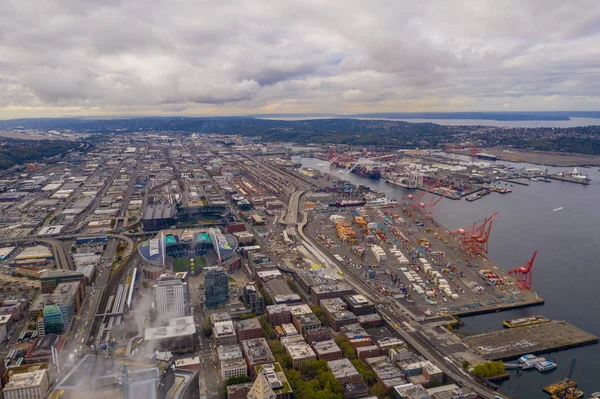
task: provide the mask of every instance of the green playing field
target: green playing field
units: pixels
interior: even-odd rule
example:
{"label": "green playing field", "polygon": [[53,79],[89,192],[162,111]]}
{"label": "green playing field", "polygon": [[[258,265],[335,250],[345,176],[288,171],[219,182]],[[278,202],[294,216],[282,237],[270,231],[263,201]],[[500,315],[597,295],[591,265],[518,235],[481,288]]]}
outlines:
{"label": "green playing field", "polygon": [[[173,258],[173,268],[174,272],[190,271],[190,258],[186,257],[182,257],[178,258]],[[198,273],[206,264],[206,259],[202,256],[195,256],[195,269]]]}

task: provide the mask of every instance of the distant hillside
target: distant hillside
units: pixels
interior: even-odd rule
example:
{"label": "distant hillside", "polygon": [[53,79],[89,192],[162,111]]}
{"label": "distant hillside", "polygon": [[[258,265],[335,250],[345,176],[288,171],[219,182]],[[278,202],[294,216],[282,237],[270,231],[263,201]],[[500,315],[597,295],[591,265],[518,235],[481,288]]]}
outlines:
{"label": "distant hillside", "polygon": [[58,155],[69,150],[80,146],[80,142],[57,140],[23,140],[0,138],[0,169],[7,169],[17,164],[38,161]]}

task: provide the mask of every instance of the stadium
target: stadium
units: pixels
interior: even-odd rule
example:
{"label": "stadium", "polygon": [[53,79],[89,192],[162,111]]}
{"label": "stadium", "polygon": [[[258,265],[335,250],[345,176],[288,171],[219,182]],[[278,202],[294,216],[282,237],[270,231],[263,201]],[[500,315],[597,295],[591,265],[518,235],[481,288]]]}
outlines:
{"label": "stadium", "polygon": [[221,233],[217,228],[204,229],[164,230],[151,239],[143,242],[138,247],[138,251],[143,260],[142,275],[145,279],[156,280],[162,273],[164,267],[175,272],[188,271],[194,274],[198,273],[206,266],[212,266],[229,259],[234,256],[238,247],[237,239],[233,235]]}

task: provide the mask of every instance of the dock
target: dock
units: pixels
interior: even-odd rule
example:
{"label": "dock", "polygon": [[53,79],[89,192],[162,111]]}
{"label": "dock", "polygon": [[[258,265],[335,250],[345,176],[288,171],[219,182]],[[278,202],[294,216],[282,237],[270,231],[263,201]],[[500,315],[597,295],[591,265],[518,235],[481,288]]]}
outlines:
{"label": "dock", "polygon": [[585,185],[589,185],[591,181],[569,176],[553,175],[546,176],[550,179],[568,182]]}
{"label": "dock", "polygon": [[[529,183],[521,181],[515,180],[518,178],[513,179],[505,178],[500,178],[499,181],[503,181],[508,183],[520,185],[527,186],[529,186]],[[519,177],[522,178],[524,177]]]}
{"label": "dock", "polygon": [[492,360],[508,360],[515,359],[525,354],[539,354],[598,343],[599,338],[580,329],[564,321],[551,321],[549,322],[523,327],[493,331],[466,337],[463,341],[466,345],[483,357]]}

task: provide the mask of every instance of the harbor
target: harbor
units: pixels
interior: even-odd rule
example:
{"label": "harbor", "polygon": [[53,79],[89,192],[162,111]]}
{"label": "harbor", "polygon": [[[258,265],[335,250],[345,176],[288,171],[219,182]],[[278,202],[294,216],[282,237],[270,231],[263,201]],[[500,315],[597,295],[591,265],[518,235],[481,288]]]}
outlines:
{"label": "harbor", "polygon": [[[469,220],[483,220],[495,211],[499,211],[498,224],[494,224],[488,258],[494,260],[494,265],[507,271],[522,264],[530,257],[533,248],[540,249],[540,256],[534,269],[533,287],[540,297],[533,295],[530,302],[524,298],[513,299],[511,306],[502,306],[496,311],[493,305],[482,306],[487,299],[466,291],[464,302],[459,305],[444,303],[450,310],[437,309],[443,301],[435,305],[423,303],[418,307],[420,300],[413,297],[407,298],[416,302],[405,304],[418,312],[429,309],[462,317],[460,330],[474,334],[501,328],[503,320],[516,319],[541,313],[550,319],[574,321],[577,326],[598,335],[600,330],[586,310],[591,307],[577,305],[585,301],[582,290],[573,291],[567,299],[561,295],[560,300],[552,293],[563,292],[565,283],[589,288],[590,277],[597,275],[596,269],[583,267],[591,262],[589,254],[594,253],[595,245],[587,238],[594,234],[597,219],[589,207],[589,196],[597,192],[599,185],[586,186],[569,182],[553,180],[553,185],[536,179],[517,177],[528,183],[521,185],[503,181],[501,187],[509,187],[515,192],[510,195],[491,195],[474,202],[441,200],[435,211],[432,239],[436,246],[444,241],[436,238],[436,232],[446,234],[441,238],[456,243],[447,247],[447,252],[456,252],[455,258],[464,262],[466,254],[460,251],[460,245],[450,233],[467,224]],[[570,361],[570,356],[577,355],[581,364],[590,369],[600,367],[596,355],[600,346],[594,345],[552,353],[558,364],[558,369],[548,373],[528,373],[521,377],[513,370],[507,370],[511,377],[509,381],[500,383],[500,391],[512,397],[538,397],[542,386],[556,380],[556,373],[561,374]],[[404,187],[389,184],[382,180],[363,179],[353,174],[347,176],[338,168],[331,168],[326,176],[332,181],[340,177],[358,186],[369,186],[375,191],[408,203],[410,212],[410,201],[400,199],[409,194],[415,195],[422,190],[408,190]],[[564,241],[562,227],[576,220],[583,235],[576,241]],[[579,379],[586,392],[598,390],[589,372],[582,372]],[[524,164],[507,165],[515,171],[528,171],[537,176],[540,172],[536,165]],[[302,158],[303,166],[320,170],[320,159]],[[600,180],[600,173],[587,169],[592,181]],[[535,307],[530,306],[543,304],[549,295],[553,306]],[[560,173],[564,168],[548,167],[548,174]],[[429,206],[431,196],[435,200],[441,196],[426,195],[422,202]],[[411,220],[413,232],[420,230],[418,225]],[[516,218],[506,218],[511,212],[516,212]],[[590,211],[586,213],[572,212],[576,209]],[[428,234],[422,226],[420,234]],[[403,212],[402,216],[408,223],[409,219]],[[384,270],[378,264],[377,271]],[[392,207],[389,211],[398,214]],[[361,277],[366,276],[363,268]],[[402,206],[396,205],[402,213]],[[474,298],[481,299],[477,304]],[[420,215],[418,210],[412,214]]]}
{"label": "harbor", "polygon": [[487,359],[494,360],[512,360],[526,354],[540,354],[599,343],[598,337],[588,333],[564,321],[550,321],[529,326],[499,330],[466,337],[463,341],[468,347]]}

